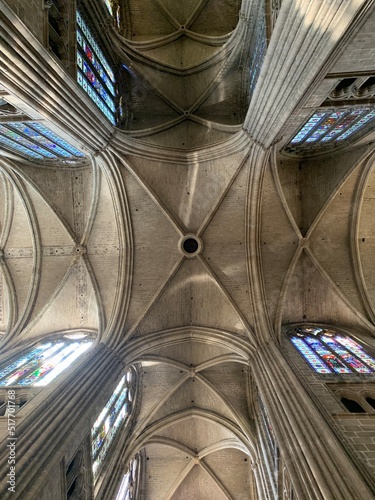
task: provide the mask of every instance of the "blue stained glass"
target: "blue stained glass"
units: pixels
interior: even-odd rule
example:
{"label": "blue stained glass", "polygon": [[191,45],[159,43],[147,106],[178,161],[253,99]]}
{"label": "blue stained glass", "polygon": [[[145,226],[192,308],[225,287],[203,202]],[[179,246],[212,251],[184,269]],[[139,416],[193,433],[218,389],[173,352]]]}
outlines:
{"label": "blue stained glass", "polygon": [[102,52],[95,40],[86,24],[83,20],[77,9],[77,23],[82,30],[83,33],[92,46],[96,54],[100,60],[106,71],[113,83],[115,83],[115,80],[113,72]]}
{"label": "blue stained glass", "polygon": [[116,123],[114,115],[116,109],[113,98],[115,94],[115,89],[113,83],[115,82],[113,72],[99,47],[82,17],[77,10],[77,42],[78,46],[77,57],[77,80],[79,84],[102,112],[114,126]]}
{"label": "blue stained glass", "polygon": [[6,146],[10,149],[14,150],[16,152],[22,153],[27,156],[38,159],[42,159],[45,158],[41,155],[11,140],[6,138],[0,134],[0,143],[4,144]]}
{"label": "blue stained glass", "polygon": [[53,363],[54,365],[50,371],[46,374],[38,381],[33,385],[38,386],[44,386],[51,382],[54,379],[63,371],[69,366],[91,346],[91,342],[86,342],[82,344],[78,343],[72,344],[75,347],[71,349],[66,348],[63,352],[65,353],[61,358],[61,360],[55,359]]}
{"label": "blue stained glass", "polygon": [[344,133],[337,138],[338,141],[341,140],[345,139],[356,132],[358,130],[364,125],[374,119],[375,115],[375,110],[371,110],[367,115],[362,118],[351,127]]}
{"label": "blue stained glass", "polygon": [[6,379],[2,381],[1,385],[5,385],[6,386],[16,384],[18,385],[18,381],[25,375],[29,372],[35,370],[37,366],[50,356],[63,347],[63,343],[59,343],[54,345],[48,344],[50,345],[49,349],[33,356],[27,363],[22,365],[19,369],[11,373]]}
{"label": "blue stained glass", "polygon": [[77,54],[77,62],[78,68],[82,70],[83,68],[83,60],[79,52]]}
{"label": "blue stained glass", "polygon": [[309,337],[305,337],[304,341],[305,340],[309,345],[320,357],[327,365],[337,373],[350,373],[351,371],[341,360],[328,349],[316,338]]}
{"label": "blue stained glass", "polygon": [[29,385],[33,384],[39,380],[43,379],[45,375],[46,375],[57,365],[69,354],[76,348],[76,344],[71,344],[62,349],[56,354],[52,357],[48,357],[36,370],[31,373],[25,378],[20,381],[18,385]]}
{"label": "blue stained glass", "polygon": [[[361,346],[348,337],[337,335],[332,335],[333,331],[323,331],[314,336],[305,332],[299,336],[292,336],[291,341],[318,373],[327,373],[322,370],[318,363],[322,363],[330,369],[337,373],[351,373],[355,372],[362,373],[371,373],[375,372],[375,360],[364,352]],[[300,332],[302,328],[296,328],[295,331]]]}
{"label": "blue stained glass", "polygon": [[314,369],[317,373],[331,373],[331,371],[320,359],[309,346],[306,345],[304,341],[300,338],[296,337],[292,337],[291,340],[307,361]]}
{"label": "blue stained glass", "polygon": [[112,124],[115,124],[115,120],[113,114],[88,84],[83,74],[78,71],[77,74],[77,80],[78,82],[89,96],[94,102],[97,106],[109,120]]}
{"label": "blue stained glass", "polygon": [[310,136],[306,139],[306,143],[314,142],[317,140],[335,125],[337,122],[345,113],[344,111],[338,111],[325,118],[318,126]]}
{"label": "blue stained glass", "polygon": [[291,144],[295,144],[301,142],[313,129],[327,114],[326,112],[316,112],[308,121],[295,136],[291,141]]}
{"label": "blue stained glass", "polygon": [[120,381],[116,388],[111,397],[95,422],[93,426],[93,431],[99,427],[109,410],[109,409],[113,404],[122,388],[124,386],[125,380],[125,375]]}
{"label": "blue stained glass", "polygon": [[314,114],[293,138],[289,144],[298,144],[302,142],[309,144],[316,142],[325,143],[332,141],[341,141],[347,138],[356,132],[367,123],[371,122],[375,117],[375,109],[365,108],[362,107],[354,109],[345,109],[337,111],[333,111],[325,112],[321,111]]}
{"label": "blue stained glass", "polygon": [[[115,90],[113,85],[109,77],[96,57],[95,53],[91,47],[77,29],[77,38],[79,45],[90,62],[98,73],[100,77],[113,96],[115,95]],[[77,56],[77,63],[81,70],[83,68],[83,60],[80,53],[78,51]]]}
{"label": "blue stained glass", "polygon": [[[29,156],[40,159],[45,158],[54,159],[58,157],[67,158],[74,156],[83,157],[83,153],[72,146],[39,122],[7,122],[4,126],[0,125],[0,141],[13,148]],[[4,140],[4,135],[7,135],[7,141]]]}
{"label": "blue stained glass", "polygon": [[22,145],[30,150],[38,153],[44,157],[52,159],[55,159],[57,156],[53,153],[32,142],[28,139],[24,137],[16,132],[0,124],[0,134],[14,141],[14,142]]}
{"label": "blue stained glass", "polygon": [[370,373],[371,371],[370,369],[349,353],[347,349],[343,347],[339,344],[333,338],[329,337],[321,336],[322,340],[329,346],[331,350],[340,355],[340,358],[347,364],[355,371],[362,373]]}
{"label": "blue stained glass", "polygon": [[73,156],[84,157],[85,155],[80,151],[67,142],[42,124],[38,122],[30,122],[29,126],[31,126],[42,134],[54,141],[57,144],[62,147],[66,150],[70,152]]}
{"label": "blue stained glass", "polygon": [[371,357],[363,351],[362,347],[350,338],[345,337],[337,336],[336,341],[345,346],[349,351],[353,353],[367,364],[372,369],[371,372],[375,372],[375,359]]}
{"label": "blue stained glass", "polygon": [[76,20],[78,25],[82,28],[82,23],[83,21],[81,16],[78,10],[76,10]]}
{"label": "blue stained glass", "polygon": [[71,157],[71,154],[57,145],[46,137],[41,135],[36,131],[31,128],[25,124],[20,122],[14,123],[9,124],[7,125],[13,129],[16,129],[33,139],[42,145],[46,147],[54,152],[58,155],[64,157]]}
{"label": "blue stained glass", "polygon": [[363,114],[363,110],[359,109],[360,110],[357,109],[347,114],[343,120],[342,120],[337,124],[335,126],[322,140],[322,142],[326,142],[334,138],[335,137],[347,128],[351,123],[357,119],[359,115]]}
{"label": "blue stained glass", "polygon": [[115,108],[113,101],[109,95],[105,90],[103,86],[91,69],[89,65],[85,61],[83,64],[83,73],[87,80],[92,86],[104,101],[110,109],[114,112]]}

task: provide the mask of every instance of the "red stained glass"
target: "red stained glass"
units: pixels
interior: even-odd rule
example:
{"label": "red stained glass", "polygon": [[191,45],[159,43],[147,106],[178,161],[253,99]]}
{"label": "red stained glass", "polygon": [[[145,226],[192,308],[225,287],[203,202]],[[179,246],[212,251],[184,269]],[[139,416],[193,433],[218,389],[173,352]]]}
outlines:
{"label": "red stained glass", "polygon": [[92,61],[93,55],[92,51],[91,51],[89,46],[86,43],[85,46],[85,53],[89,60]]}

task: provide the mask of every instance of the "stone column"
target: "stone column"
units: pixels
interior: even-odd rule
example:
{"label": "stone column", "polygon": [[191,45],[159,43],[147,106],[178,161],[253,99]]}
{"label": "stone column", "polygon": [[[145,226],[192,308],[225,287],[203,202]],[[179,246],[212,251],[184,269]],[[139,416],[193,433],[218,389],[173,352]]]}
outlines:
{"label": "stone column", "polygon": [[298,498],[303,498],[335,500],[368,500],[373,499],[374,495],[338,440],[326,418],[322,415],[285,359],[276,343],[271,341],[258,350],[253,366],[253,374],[259,389],[260,395],[265,406],[274,430],[281,454],[289,473]]}
{"label": "stone column", "polygon": [[328,71],[348,37],[353,34],[373,5],[373,0],[283,0],[254,92],[244,123],[244,128],[254,140],[260,142],[267,148],[282,135],[282,129],[287,119],[300,102]]}
{"label": "stone column", "polygon": [[[67,375],[61,374],[60,379],[47,386],[29,403],[21,410],[25,416],[20,418],[16,428],[16,493],[9,492],[6,475],[9,469],[8,460],[9,453],[7,446],[9,442],[7,434],[3,435],[0,444],[0,468],[3,472],[3,478],[0,484],[0,496],[1,500],[24,498],[43,498],[40,493],[50,481],[59,482],[64,475],[60,465],[68,450],[77,449],[89,434],[94,419],[106,403],[123,368],[123,363],[116,354],[103,344],[99,344],[90,351],[82,362]],[[52,477],[51,472],[61,470],[61,477]]]}

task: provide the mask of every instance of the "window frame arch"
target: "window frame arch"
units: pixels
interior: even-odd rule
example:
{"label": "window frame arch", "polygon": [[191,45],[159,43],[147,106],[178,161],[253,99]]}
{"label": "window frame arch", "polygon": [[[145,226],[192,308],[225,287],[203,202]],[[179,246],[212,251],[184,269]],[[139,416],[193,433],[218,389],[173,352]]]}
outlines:
{"label": "window frame arch", "polygon": [[365,410],[365,414],[375,414],[375,408],[370,405],[365,398],[370,397],[375,400],[375,386],[372,384],[368,386],[363,387],[358,384],[354,383],[347,387],[342,385],[336,384],[329,384],[328,386],[333,393],[335,397],[339,400],[340,405],[344,408],[345,413],[352,413],[343,404],[341,400],[343,397],[351,400],[357,403]]}

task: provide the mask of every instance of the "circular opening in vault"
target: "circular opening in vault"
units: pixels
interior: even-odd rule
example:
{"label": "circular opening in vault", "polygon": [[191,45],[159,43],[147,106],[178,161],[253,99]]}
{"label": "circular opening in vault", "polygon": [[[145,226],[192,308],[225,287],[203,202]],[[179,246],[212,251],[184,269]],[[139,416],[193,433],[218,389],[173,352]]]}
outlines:
{"label": "circular opening in vault", "polygon": [[197,251],[199,246],[198,241],[194,238],[187,238],[183,243],[183,248],[186,253],[192,254],[196,252]]}
{"label": "circular opening in vault", "polygon": [[179,242],[179,250],[187,259],[194,258],[202,252],[203,248],[203,243],[200,237],[190,233],[182,237]]}

